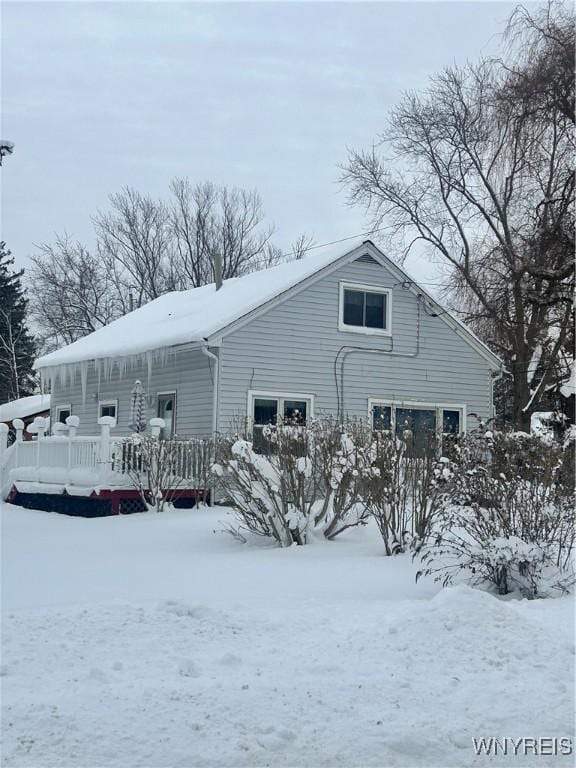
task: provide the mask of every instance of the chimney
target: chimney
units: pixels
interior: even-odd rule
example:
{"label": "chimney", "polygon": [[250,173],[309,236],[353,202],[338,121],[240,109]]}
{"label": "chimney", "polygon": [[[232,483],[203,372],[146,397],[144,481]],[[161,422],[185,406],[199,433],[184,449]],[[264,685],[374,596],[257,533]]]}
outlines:
{"label": "chimney", "polygon": [[216,291],[220,290],[222,286],[222,260],[219,251],[214,252],[213,262],[215,282]]}

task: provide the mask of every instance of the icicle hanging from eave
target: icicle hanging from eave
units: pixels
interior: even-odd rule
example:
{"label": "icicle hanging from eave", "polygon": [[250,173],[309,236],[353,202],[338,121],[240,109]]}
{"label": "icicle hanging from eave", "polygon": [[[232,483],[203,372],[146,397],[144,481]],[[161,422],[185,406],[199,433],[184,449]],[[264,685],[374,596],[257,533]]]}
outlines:
{"label": "icicle hanging from eave", "polygon": [[168,363],[173,360],[182,348],[178,346],[155,349],[121,356],[100,358],[93,360],[76,361],[52,366],[47,366],[39,369],[42,392],[59,384],[64,388],[75,385],[80,378],[82,404],[86,403],[89,380],[89,374],[93,371],[96,380],[97,392],[100,392],[102,381],[112,381],[116,369],[120,380],[124,379],[128,371],[135,368],[146,368],[148,391],[151,387],[151,376],[156,365],[164,369]]}
{"label": "icicle hanging from eave", "polygon": [[146,353],[147,379],[147,389],[149,392],[151,385],[151,380],[153,361],[153,355],[151,351],[147,352]]}
{"label": "icicle hanging from eave", "polygon": [[89,361],[82,361],[79,366],[82,396],[82,403],[84,406],[86,402],[88,371]]}

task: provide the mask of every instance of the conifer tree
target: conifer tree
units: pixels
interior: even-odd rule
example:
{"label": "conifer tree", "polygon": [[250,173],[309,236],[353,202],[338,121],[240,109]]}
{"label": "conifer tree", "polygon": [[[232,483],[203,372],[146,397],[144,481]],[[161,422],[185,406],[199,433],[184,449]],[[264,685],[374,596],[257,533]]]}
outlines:
{"label": "conifer tree", "polygon": [[21,282],[23,270],[14,271],[14,260],[4,242],[0,240],[0,403],[5,402],[31,394],[34,388],[33,373],[33,364],[35,356],[35,342],[27,327],[26,321],[27,309],[27,302]]}

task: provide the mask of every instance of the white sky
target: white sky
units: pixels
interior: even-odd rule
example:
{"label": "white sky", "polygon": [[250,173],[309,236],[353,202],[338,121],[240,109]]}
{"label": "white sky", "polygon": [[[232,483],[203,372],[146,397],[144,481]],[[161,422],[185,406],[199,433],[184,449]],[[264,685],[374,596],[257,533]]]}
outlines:
{"label": "white sky", "polygon": [[[107,205],[107,195],[128,184],[156,196],[167,194],[168,181],[176,175],[259,189],[268,218],[277,225],[276,242],[286,249],[302,230],[324,242],[367,230],[361,210],[348,208],[337,179],[349,147],[369,147],[404,88],[423,88],[429,75],[446,65],[494,51],[513,4],[503,2],[401,3],[289,3],[49,2],[17,2],[2,3],[2,120],[0,135],[15,142],[15,150],[0,169],[2,189],[2,236],[22,266],[36,244],[64,231],[88,244],[92,242],[91,214]],[[425,265],[407,264],[424,279],[432,279]]]}

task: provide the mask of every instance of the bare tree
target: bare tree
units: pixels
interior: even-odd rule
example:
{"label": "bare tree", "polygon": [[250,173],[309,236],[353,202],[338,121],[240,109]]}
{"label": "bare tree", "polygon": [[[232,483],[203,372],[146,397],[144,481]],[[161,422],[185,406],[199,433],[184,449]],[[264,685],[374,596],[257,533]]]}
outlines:
{"label": "bare tree", "polygon": [[315,241],[313,237],[305,233],[301,233],[292,244],[290,256],[295,260],[300,260],[306,256],[310,249],[314,247]]}
{"label": "bare tree", "polygon": [[276,257],[276,253],[270,243],[274,228],[263,226],[264,216],[260,197],[257,192],[217,186],[209,182],[193,185],[187,178],[173,179],[170,187],[173,198],[170,210],[170,224],[175,243],[176,262],[180,266],[187,287],[194,287],[214,281],[214,261],[216,254],[221,257],[223,279],[239,276],[262,266]]}
{"label": "bare tree", "polygon": [[8,140],[0,139],[0,166],[2,165],[3,159],[6,156],[13,153],[14,147],[14,143]]}
{"label": "bare tree", "polygon": [[58,236],[53,244],[44,243],[39,246],[39,252],[31,257],[33,265],[30,271],[30,281],[34,288],[31,292],[30,309],[31,316],[38,329],[40,338],[46,351],[74,341],[119,317],[122,313],[123,308],[113,280],[99,254],[90,251],[80,243],[72,241],[67,235]]}
{"label": "bare tree", "polygon": [[572,328],[574,220],[573,124],[563,111],[550,102],[546,110],[535,110],[532,97],[520,98],[514,89],[519,79],[499,61],[485,60],[476,65],[448,69],[431,79],[428,89],[421,94],[408,93],[393,112],[376,148],[352,152],[344,172],[351,203],[364,205],[376,227],[388,227],[390,243],[404,258],[418,242],[449,264],[460,307],[468,311],[469,319],[510,365],[513,382],[513,420],[520,429],[529,430],[531,412],[537,410],[554,375],[554,368]]}
{"label": "bare tree", "polygon": [[115,284],[118,295],[127,303],[132,295],[136,308],[176,287],[174,277],[171,273],[172,236],[168,223],[168,212],[165,204],[126,186],[121,192],[110,196],[111,212],[97,212],[94,220],[100,251]]}
{"label": "bare tree", "polygon": [[0,377],[4,380],[9,381],[11,386],[8,392],[8,400],[21,398],[20,351],[23,338],[29,333],[23,325],[14,321],[14,313],[0,306],[0,324],[4,331],[0,336]]}
{"label": "bare tree", "polygon": [[[56,237],[56,242],[40,244],[38,253],[31,258],[34,264],[31,277],[35,287],[32,311],[47,350],[73,341],[169,291],[198,287],[214,281],[214,261],[219,260],[222,266],[222,278],[226,279],[273,266],[288,257],[270,241],[274,228],[265,224],[261,199],[256,192],[216,185],[206,182],[193,185],[187,177],[171,181],[169,203],[154,199],[128,187],[110,196],[110,210],[98,212],[93,219],[96,233],[96,246],[93,251],[65,236]],[[301,257],[313,240],[302,235],[296,243]]]}
{"label": "bare tree", "polygon": [[561,2],[549,0],[547,5],[533,13],[520,4],[510,16],[505,35],[510,47],[510,60],[501,62],[509,75],[506,88],[507,96],[530,106],[532,114],[540,113],[545,116],[552,110],[561,112],[570,122],[575,123],[574,58],[574,19],[570,6]]}

